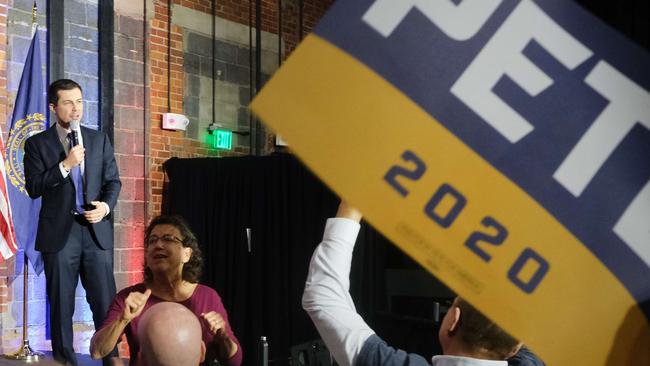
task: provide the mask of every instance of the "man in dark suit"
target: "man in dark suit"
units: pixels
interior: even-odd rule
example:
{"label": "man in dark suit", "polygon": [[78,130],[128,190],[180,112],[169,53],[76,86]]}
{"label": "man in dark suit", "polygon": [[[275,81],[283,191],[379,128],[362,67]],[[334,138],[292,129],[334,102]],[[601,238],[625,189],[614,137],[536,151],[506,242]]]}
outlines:
{"label": "man in dark suit", "polygon": [[[62,79],[51,83],[48,92],[49,108],[57,118],[57,125],[29,138],[25,144],[24,166],[27,192],[33,198],[42,198],[35,248],[42,253],[45,267],[47,293],[50,303],[50,318],[53,354],[55,359],[67,365],[77,365],[73,344],[72,318],[75,305],[75,291],[79,276],[86,291],[86,298],[92,311],[95,328],[100,328],[116,290],[113,272],[113,228],[110,218],[117,201],[121,184],[112,146],[106,134],[77,125],[83,115],[83,99],[81,86],[72,80]],[[110,364],[110,359],[106,358],[103,364]]]}

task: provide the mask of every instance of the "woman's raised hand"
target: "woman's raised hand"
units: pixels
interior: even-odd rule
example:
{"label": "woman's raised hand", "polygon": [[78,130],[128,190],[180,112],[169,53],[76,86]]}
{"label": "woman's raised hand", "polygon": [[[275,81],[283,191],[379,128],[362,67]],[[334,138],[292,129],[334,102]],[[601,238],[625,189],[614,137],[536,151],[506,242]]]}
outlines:
{"label": "woman's raised hand", "polygon": [[211,311],[207,313],[202,313],[201,316],[207,323],[210,331],[212,335],[216,336],[223,337],[227,336],[226,329],[226,323],[221,314],[214,311]]}
{"label": "woman's raised hand", "polygon": [[122,315],[122,320],[129,322],[134,318],[141,314],[148,299],[151,294],[151,290],[149,288],[143,293],[135,291],[130,293],[125,300],[125,306]]}

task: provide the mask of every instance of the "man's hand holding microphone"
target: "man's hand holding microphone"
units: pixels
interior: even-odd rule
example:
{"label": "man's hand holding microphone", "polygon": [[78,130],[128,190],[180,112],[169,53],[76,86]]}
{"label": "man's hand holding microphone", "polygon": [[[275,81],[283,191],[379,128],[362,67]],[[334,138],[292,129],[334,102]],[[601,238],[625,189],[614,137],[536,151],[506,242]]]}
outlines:
{"label": "man's hand holding microphone", "polygon": [[63,167],[66,171],[70,172],[72,168],[81,164],[84,159],[85,155],[85,149],[79,143],[78,137],[79,131],[79,121],[74,120],[70,122],[71,138],[71,145],[72,145],[66,158],[62,161]]}
{"label": "man's hand holding microphone", "polygon": [[[71,147],[67,156],[62,163],[65,170],[69,172],[73,168],[80,165],[84,160],[85,156],[85,148],[79,143],[79,139],[78,137],[80,132],[78,119],[70,122],[71,138]],[[89,205],[84,205],[84,216],[89,223],[96,223],[106,216],[107,212],[108,212],[106,204],[99,201],[91,201]],[[84,198],[85,196],[85,187],[84,189]]]}

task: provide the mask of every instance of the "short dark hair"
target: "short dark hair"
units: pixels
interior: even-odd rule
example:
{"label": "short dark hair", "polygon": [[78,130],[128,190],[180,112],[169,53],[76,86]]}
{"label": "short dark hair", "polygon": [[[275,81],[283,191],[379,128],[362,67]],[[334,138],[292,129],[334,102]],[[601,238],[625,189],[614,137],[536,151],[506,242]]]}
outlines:
{"label": "short dark hair", "polygon": [[496,324],[489,319],[474,307],[458,296],[454,304],[459,307],[461,312],[459,326],[459,330],[462,341],[474,351],[486,352],[495,359],[505,360],[520,342],[510,335]]}
{"label": "short dark hair", "polygon": [[[182,278],[191,283],[198,283],[202,274],[203,264],[202,252],[199,247],[197,238],[196,237],[185,220],[180,215],[161,215],[152,219],[145,231],[145,244],[155,226],[164,225],[170,225],[176,227],[181,233],[183,247],[191,248],[192,252],[191,256],[188,262],[183,265]],[[153,272],[147,266],[145,261],[144,266],[144,279],[147,284],[153,281]]]}
{"label": "short dark hair", "polygon": [[58,92],[61,90],[69,90],[78,89],[83,92],[81,86],[76,82],[70,79],[59,79],[50,84],[48,91],[48,103],[56,105],[59,99]]}

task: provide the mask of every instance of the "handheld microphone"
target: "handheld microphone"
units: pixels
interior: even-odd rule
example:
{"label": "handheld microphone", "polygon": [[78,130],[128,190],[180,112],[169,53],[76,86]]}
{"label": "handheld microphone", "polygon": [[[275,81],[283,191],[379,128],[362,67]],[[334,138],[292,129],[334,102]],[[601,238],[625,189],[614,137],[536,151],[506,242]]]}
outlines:
{"label": "handheld microphone", "polygon": [[71,136],[71,142],[73,147],[78,145],[79,143],[78,135],[79,127],[79,122],[78,120],[74,120],[70,122]]}
{"label": "handheld microphone", "polygon": [[[73,147],[79,145],[79,136],[78,138],[79,128],[80,124],[78,120],[74,120],[70,122],[71,138],[71,143]],[[93,210],[97,207],[88,203],[84,203],[82,207],[85,211]],[[86,183],[84,180],[82,184],[83,194],[83,202],[87,202],[86,195]]]}

